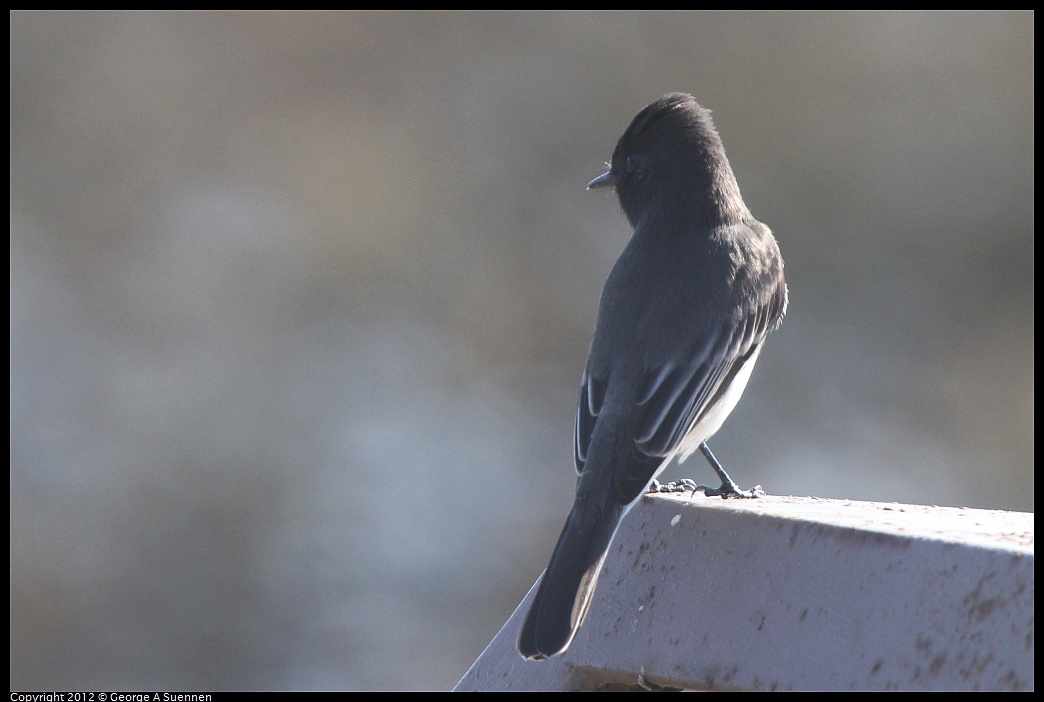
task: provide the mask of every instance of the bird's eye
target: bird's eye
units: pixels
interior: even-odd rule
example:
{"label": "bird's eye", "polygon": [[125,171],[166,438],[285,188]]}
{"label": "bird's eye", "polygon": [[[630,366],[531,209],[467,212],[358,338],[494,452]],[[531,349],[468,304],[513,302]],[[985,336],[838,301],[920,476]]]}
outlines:
{"label": "bird's eye", "polygon": [[649,174],[648,170],[642,166],[640,159],[634,155],[630,155],[626,157],[625,163],[626,171],[630,174],[636,183],[643,183],[648,180]]}

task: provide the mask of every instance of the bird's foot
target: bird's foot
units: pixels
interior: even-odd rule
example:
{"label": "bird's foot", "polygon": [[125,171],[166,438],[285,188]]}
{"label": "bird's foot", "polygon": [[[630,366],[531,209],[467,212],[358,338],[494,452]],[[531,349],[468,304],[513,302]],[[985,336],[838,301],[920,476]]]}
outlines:
{"label": "bird's foot", "polygon": [[696,491],[699,487],[696,482],[690,479],[683,479],[678,481],[674,481],[662,484],[655,480],[650,485],[647,492],[652,493],[678,493],[692,491]]}
{"label": "bird's foot", "polygon": [[697,490],[703,491],[708,497],[719,496],[724,499],[731,498],[744,498],[751,499],[766,496],[764,491],[759,484],[749,490],[743,490],[734,482],[714,456],[705,441],[700,444],[699,448],[723,483],[719,488],[711,488],[705,485],[698,485]]}
{"label": "bird's foot", "polygon": [[711,497],[721,496],[723,499],[736,498],[753,499],[763,497],[766,495],[761,485],[757,485],[748,490],[742,490],[735,483],[731,481],[722,484],[719,488],[712,488],[706,485],[697,485],[695,490],[703,492],[706,496]]}

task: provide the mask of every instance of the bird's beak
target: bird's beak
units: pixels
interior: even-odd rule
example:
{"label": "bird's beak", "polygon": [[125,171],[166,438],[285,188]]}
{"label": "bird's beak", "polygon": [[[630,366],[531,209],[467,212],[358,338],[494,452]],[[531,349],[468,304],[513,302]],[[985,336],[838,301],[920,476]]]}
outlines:
{"label": "bird's beak", "polygon": [[587,188],[588,190],[609,187],[615,187],[617,180],[616,175],[610,170],[599,176],[588,183]]}

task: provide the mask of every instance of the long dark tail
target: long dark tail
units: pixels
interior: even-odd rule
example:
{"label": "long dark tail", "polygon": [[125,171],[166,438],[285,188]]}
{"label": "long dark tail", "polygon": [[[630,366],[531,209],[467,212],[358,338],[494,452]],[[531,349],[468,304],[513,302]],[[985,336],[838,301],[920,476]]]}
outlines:
{"label": "long dark tail", "polygon": [[580,479],[574,504],[518,636],[517,647],[523,657],[532,660],[541,660],[561,653],[568,647],[585,617],[597,584],[598,575],[612,539],[626,508],[617,499],[616,481],[605,475],[598,476],[586,471]]}

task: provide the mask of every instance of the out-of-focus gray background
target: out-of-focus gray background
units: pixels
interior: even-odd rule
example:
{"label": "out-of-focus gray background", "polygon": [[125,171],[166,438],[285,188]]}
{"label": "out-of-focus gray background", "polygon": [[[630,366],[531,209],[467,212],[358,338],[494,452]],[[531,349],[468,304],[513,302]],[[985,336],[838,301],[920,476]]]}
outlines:
{"label": "out-of-focus gray background", "polygon": [[[11,14],[11,521],[11,688],[435,689],[453,686],[543,568],[571,502],[573,411],[600,288],[629,231],[612,194],[584,192],[636,111],[666,91],[687,90],[712,109],[747,203],[778,235],[791,291],[789,316],[767,345],[743,401],[711,445],[739,482],[775,493],[1033,511],[1034,506],[1033,15],[1029,13],[863,14],[405,13],[17,13]],[[698,456],[666,477],[711,477]]]}

